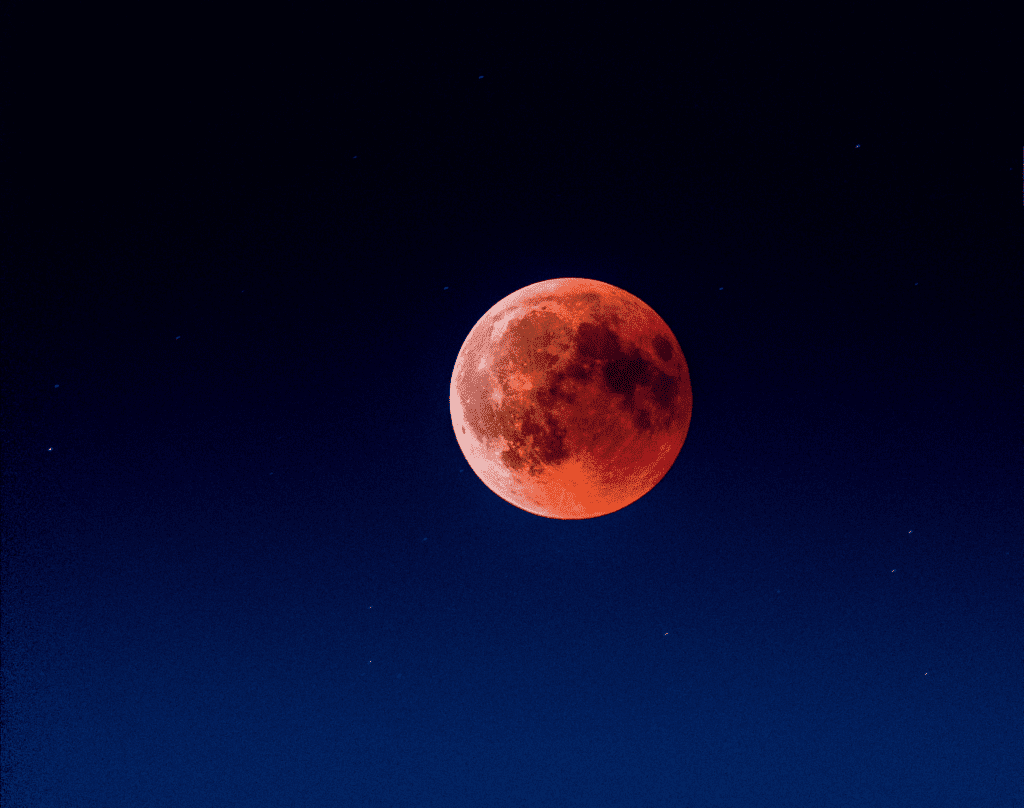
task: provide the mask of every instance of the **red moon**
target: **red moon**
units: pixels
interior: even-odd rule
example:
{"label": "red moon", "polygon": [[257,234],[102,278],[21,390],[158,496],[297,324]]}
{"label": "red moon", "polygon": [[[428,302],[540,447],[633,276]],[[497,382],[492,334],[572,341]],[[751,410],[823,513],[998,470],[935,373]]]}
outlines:
{"label": "red moon", "polygon": [[658,314],[638,298],[615,286],[589,279],[559,278],[530,285],[502,299],[480,318],[459,350],[450,385],[450,411],[458,444],[474,472],[495,493],[520,509],[552,519],[585,519],[618,511],[645,495],[666,475],[682,448],[691,418],[692,394],[687,364],[675,336]]}

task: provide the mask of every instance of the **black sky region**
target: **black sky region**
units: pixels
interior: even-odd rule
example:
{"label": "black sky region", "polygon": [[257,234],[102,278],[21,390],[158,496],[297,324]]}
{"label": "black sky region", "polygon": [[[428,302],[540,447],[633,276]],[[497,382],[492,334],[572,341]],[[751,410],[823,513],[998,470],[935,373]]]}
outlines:
{"label": "black sky region", "polygon": [[[914,23],[850,31],[848,19],[803,19],[801,34],[769,16],[710,19],[635,14],[429,11],[370,19],[367,13],[45,10],[21,5],[9,12],[6,109],[2,331],[3,806],[18,806],[918,806],[1021,805],[1021,271],[1015,149],[974,142],[968,58]],[[672,470],[647,496],[615,514],[583,521],[547,520],[516,509],[485,488],[460,454],[448,411],[449,378],[461,343],[484,311],[518,288],[553,277],[593,277],[638,295],[674,329],[690,367],[694,405],[689,435]]]}

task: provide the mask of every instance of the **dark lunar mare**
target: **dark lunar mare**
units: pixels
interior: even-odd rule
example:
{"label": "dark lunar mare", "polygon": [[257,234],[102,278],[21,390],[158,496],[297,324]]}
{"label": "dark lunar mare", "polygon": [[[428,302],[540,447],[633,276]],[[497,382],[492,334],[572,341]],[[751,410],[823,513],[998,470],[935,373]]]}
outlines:
{"label": "dark lunar mare", "polygon": [[[561,403],[575,404],[580,388],[591,384],[596,374],[602,391],[611,395],[622,408],[630,414],[634,428],[641,434],[670,428],[677,416],[678,380],[661,369],[633,342],[624,345],[615,324],[616,316],[606,316],[597,323],[582,323],[571,338],[571,353],[563,369],[553,370],[559,359],[544,350],[552,338],[533,340],[530,365],[542,373],[544,383],[524,393],[511,389],[506,378],[502,378],[503,405],[494,414],[498,433],[510,447],[501,453],[501,462],[518,473],[524,469],[532,476],[538,476],[572,457],[572,448],[566,440],[569,427],[557,418]],[[651,412],[635,402],[638,387],[648,388],[658,410],[656,419],[652,421]],[[671,344],[662,334],[653,339],[654,350],[663,361],[669,361],[674,353]],[[509,331],[517,331],[518,322]],[[519,335],[511,333],[513,341]]]}

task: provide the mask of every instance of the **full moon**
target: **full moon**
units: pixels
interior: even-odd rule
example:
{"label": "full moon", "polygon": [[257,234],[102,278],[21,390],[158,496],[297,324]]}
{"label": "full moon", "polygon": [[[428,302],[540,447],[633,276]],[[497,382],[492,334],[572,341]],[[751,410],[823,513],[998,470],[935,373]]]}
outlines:
{"label": "full moon", "polygon": [[536,515],[560,519],[584,519],[612,513],[638,500],[663,478],[682,449],[691,417],[692,397],[688,368],[676,337],[657,313],[637,297],[615,286],[589,279],[560,278],[529,285],[498,301],[473,327],[459,351],[450,383],[450,411],[458,444],[474,472],[492,491],[511,504]]}

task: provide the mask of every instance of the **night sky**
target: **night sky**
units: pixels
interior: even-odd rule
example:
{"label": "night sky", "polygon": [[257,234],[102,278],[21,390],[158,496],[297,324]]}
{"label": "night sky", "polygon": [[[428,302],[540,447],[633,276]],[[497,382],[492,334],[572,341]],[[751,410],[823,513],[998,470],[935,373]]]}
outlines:
{"label": "night sky", "polygon": [[[736,806],[1022,806],[1022,290],[1016,151],[969,133],[974,101],[955,50],[912,28],[842,38],[845,20],[803,37],[761,19],[557,18],[512,10],[486,19],[438,9],[417,19],[345,17],[161,18],[70,11],[58,19],[22,10],[7,19],[39,40],[8,64],[2,302],[3,806],[488,806]],[[651,493],[612,515],[574,522],[537,517],[504,502],[474,475],[456,443],[448,403],[450,375],[465,335],[493,304],[523,286],[556,277],[593,277],[638,295],[672,327],[688,362],[694,398],[690,430],[677,462]]]}

